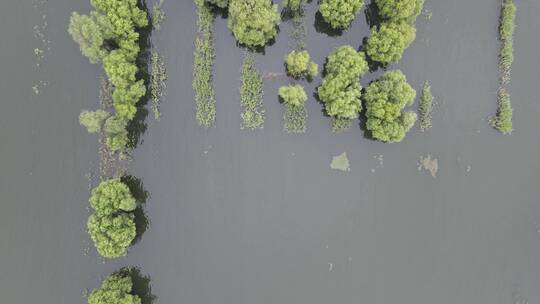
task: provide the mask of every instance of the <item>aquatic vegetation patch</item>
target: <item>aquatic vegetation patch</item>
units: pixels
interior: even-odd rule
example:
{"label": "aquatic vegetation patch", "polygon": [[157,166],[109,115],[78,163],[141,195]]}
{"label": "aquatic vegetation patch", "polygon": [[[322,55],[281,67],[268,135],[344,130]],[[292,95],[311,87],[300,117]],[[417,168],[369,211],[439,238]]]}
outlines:
{"label": "aquatic vegetation patch", "polygon": [[241,115],[243,121],[242,128],[255,129],[260,129],[264,127],[265,112],[263,108],[263,83],[262,74],[254,67],[254,56],[251,52],[247,52],[245,56],[242,68],[241,77],[240,100],[243,111]]}
{"label": "aquatic vegetation patch", "polygon": [[164,0],[159,0],[159,2],[158,2],[153,5],[152,12],[152,17],[151,19],[153,28],[159,31],[161,28],[161,24],[164,20],[166,16],[164,11],[162,9],[162,5]]}
{"label": "aquatic vegetation patch", "polygon": [[289,133],[295,133],[293,134],[304,133],[306,130],[306,126],[307,112],[305,108],[305,103],[307,100],[307,95],[303,87],[299,84],[295,85],[284,86],[279,89],[279,95],[285,106],[285,111],[283,116],[284,130]]}
{"label": "aquatic vegetation patch", "polygon": [[399,70],[385,72],[380,78],[369,85],[366,90],[364,96],[366,107],[366,127],[371,133],[372,137],[384,142],[399,142],[403,140],[406,134],[412,127],[417,119],[417,114],[412,111],[401,112],[406,107],[412,105],[416,96],[416,92],[407,82],[406,76]]}
{"label": "aquatic vegetation patch", "polygon": [[501,43],[499,57],[499,78],[500,86],[498,92],[498,104],[497,115],[492,121],[492,126],[504,134],[510,134],[513,130],[512,118],[513,112],[510,95],[508,92],[508,87],[510,83],[511,66],[514,60],[513,39],[515,28],[516,7],[513,0],[503,0],[501,11],[499,30],[499,38]]}
{"label": "aquatic vegetation patch", "polygon": [[319,10],[325,22],[329,24],[331,28],[336,29],[344,29],[348,28],[356,16],[358,12],[364,4],[364,0],[321,0],[320,3]]}
{"label": "aquatic vegetation patch", "polygon": [[154,114],[155,119],[157,120],[161,117],[160,104],[163,97],[166,93],[167,85],[167,75],[165,65],[163,60],[161,56],[156,52],[152,52],[151,57],[151,70],[150,85],[150,89],[152,104],[152,110]]}
{"label": "aquatic vegetation patch", "polygon": [[[137,78],[139,70],[136,63],[140,51],[139,42],[139,34],[136,30],[148,26],[148,20],[146,12],[139,8],[136,0],[92,0],[91,4],[94,8],[89,15],[80,15],[75,12],[71,16],[68,31],[80,47],[82,53],[93,63],[102,63],[107,76],[114,87],[112,96],[115,113],[105,122],[105,131],[107,135],[107,143],[111,150],[115,151],[125,148],[128,142],[128,133],[126,129],[128,124],[135,116],[137,110],[136,105],[141,98],[146,94],[146,88],[143,80]],[[119,131],[118,127],[122,127],[125,131]]]}
{"label": "aquatic vegetation patch", "polygon": [[209,127],[215,123],[216,111],[216,102],[213,81],[213,69],[215,54],[213,31],[214,17],[210,7],[206,4],[204,0],[195,0],[197,7],[197,11],[198,17],[197,22],[198,34],[195,40],[195,47],[193,73],[193,81],[192,85],[195,92],[196,114],[196,119],[200,126]]}
{"label": "aquatic vegetation patch", "polygon": [[435,178],[437,175],[439,169],[438,160],[437,158],[432,158],[432,156],[428,154],[426,157],[420,155],[420,159],[418,167],[418,171],[425,170],[429,172],[430,172],[431,176]]}
{"label": "aquatic vegetation patch", "polygon": [[[325,68],[326,75],[321,84],[317,89],[318,97],[324,105],[326,113],[342,125],[344,122],[350,126],[350,121],[357,118],[362,108],[360,100],[361,94],[361,87],[358,79],[368,71],[368,66],[363,52],[358,52],[351,46],[346,45],[337,48],[328,56]],[[339,130],[339,127],[334,130]]]}
{"label": "aquatic vegetation patch", "polygon": [[428,81],[426,81],[423,86],[422,92],[420,97],[419,112],[419,118],[421,131],[424,131],[432,127],[432,123],[433,97],[431,91],[431,87]]}
{"label": "aquatic vegetation patch", "polygon": [[103,181],[95,188],[92,191],[89,201],[92,208],[95,212],[89,218],[87,224],[88,231],[100,255],[109,258],[114,258],[122,256],[126,254],[128,248],[136,236],[136,227],[133,212],[137,206],[136,201],[127,185],[122,182],[118,177],[110,180]]}
{"label": "aquatic vegetation patch", "polygon": [[100,287],[93,290],[88,298],[88,304],[110,304],[114,303],[131,304],[141,304],[141,298],[137,295],[133,294],[133,283],[132,279],[128,273],[119,272],[109,276],[102,282]]}

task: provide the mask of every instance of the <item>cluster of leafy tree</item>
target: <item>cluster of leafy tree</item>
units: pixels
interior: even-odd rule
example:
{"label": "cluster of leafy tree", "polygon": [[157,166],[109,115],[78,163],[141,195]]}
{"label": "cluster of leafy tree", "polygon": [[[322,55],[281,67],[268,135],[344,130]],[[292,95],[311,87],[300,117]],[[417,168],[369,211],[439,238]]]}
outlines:
{"label": "cluster of leafy tree", "polygon": [[88,298],[88,304],[141,304],[141,299],[139,296],[132,294],[133,282],[129,274],[121,273],[115,273],[106,278],[102,283],[100,287],[93,290]]}
{"label": "cluster of leafy tree", "polygon": [[297,85],[293,85],[283,86],[279,88],[279,95],[285,104],[297,107],[303,107],[307,99],[307,95],[304,89],[301,85],[295,84]]}
{"label": "cluster of leafy tree", "polygon": [[424,0],[374,0],[379,14],[383,21],[382,23],[374,27],[367,43],[367,53],[372,60],[385,64],[396,62],[400,60],[404,52],[416,38],[416,31],[414,23],[423,6]]}
{"label": "cluster of leafy tree", "polygon": [[497,115],[492,122],[492,125],[503,134],[510,134],[513,130],[513,125],[512,121],[513,111],[511,103],[510,95],[507,88],[510,82],[510,78],[511,66],[514,60],[513,47],[513,37],[515,26],[516,7],[513,0],[503,0],[501,11],[499,30],[499,38],[501,42],[499,57],[499,69],[500,87],[498,93],[498,104]]}
{"label": "cluster of leafy tree", "polygon": [[373,138],[386,142],[398,142],[402,141],[406,134],[412,127],[417,119],[416,113],[412,111],[402,112],[405,107],[412,105],[416,96],[416,92],[407,82],[406,76],[399,70],[385,72],[380,78],[369,85],[365,91],[364,97],[366,108],[366,116],[367,120],[366,127],[370,131]]}
{"label": "cluster of leafy tree", "polygon": [[277,35],[277,26],[281,19],[278,10],[278,6],[272,3],[272,0],[230,0],[228,8],[229,18],[228,25],[238,42],[248,47],[262,47]]}
{"label": "cluster of leafy tree", "polygon": [[344,29],[348,28],[350,24],[354,19],[359,10],[361,9],[364,3],[364,0],[321,0],[319,10],[325,22],[329,24],[331,28],[336,29]]}
{"label": "cluster of leafy tree", "polygon": [[314,62],[310,60],[310,56],[307,50],[301,51],[291,51],[285,58],[285,62],[288,74],[295,78],[299,78],[304,77],[310,79],[318,75],[318,65]]}
{"label": "cluster of leafy tree", "polygon": [[96,211],[88,218],[87,227],[90,235],[99,253],[103,256],[109,258],[113,258],[122,256],[126,254],[128,248],[136,236],[136,227],[133,212],[137,206],[136,201],[130,191],[129,187],[118,178],[114,178],[103,182],[92,191],[90,199],[90,205]]}
{"label": "cluster of leafy tree", "polygon": [[361,94],[361,87],[358,79],[368,71],[368,65],[363,52],[358,52],[351,46],[346,45],[337,48],[328,56],[325,71],[326,75],[318,89],[318,97],[324,103],[327,114],[333,118],[351,120],[357,118],[362,108],[360,100]]}
{"label": "cluster of leafy tree", "polygon": [[124,148],[128,142],[127,131],[118,131],[120,126],[125,130],[129,121],[134,118],[136,111],[136,104],[147,91],[143,80],[138,80],[136,76],[138,69],[135,61],[140,51],[138,43],[139,33],[135,29],[147,26],[148,22],[147,14],[137,6],[137,0],[90,0],[94,10],[88,15],[80,15],[74,11],[71,17],[68,31],[79,45],[82,53],[89,58],[91,63],[102,62],[105,71],[109,79],[115,88],[113,95],[113,105],[115,109],[115,114],[109,118],[105,124],[105,131],[107,135],[107,144],[112,151]]}

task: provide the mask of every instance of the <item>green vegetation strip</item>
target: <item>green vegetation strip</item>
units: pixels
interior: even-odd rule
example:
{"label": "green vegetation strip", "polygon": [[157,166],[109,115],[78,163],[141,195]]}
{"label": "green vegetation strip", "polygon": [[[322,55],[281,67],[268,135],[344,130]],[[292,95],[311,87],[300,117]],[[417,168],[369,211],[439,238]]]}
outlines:
{"label": "green vegetation strip", "polygon": [[216,111],[216,102],[213,84],[213,69],[215,54],[213,35],[213,29],[214,17],[210,7],[204,0],[195,0],[197,7],[198,20],[197,18],[198,35],[195,40],[195,48],[193,74],[193,88],[195,92],[196,112],[196,119],[200,126],[209,127],[215,123]]}
{"label": "green vegetation strip", "polygon": [[419,115],[420,124],[421,132],[431,128],[432,124],[432,118],[433,100],[433,96],[431,92],[431,87],[428,81],[426,81],[423,86],[421,97],[420,96]]}
{"label": "green vegetation strip", "polygon": [[497,115],[492,121],[492,126],[504,134],[510,134],[513,130],[512,118],[513,114],[513,110],[511,104],[510,94],[508,92],[508,86],[510,83],[510,79],[511,67],[514,59],[513,50],[513,37],[515,26],[516,7],[513,0],[503,0],[503,4],[501,10],[499,33],[501,44],[499,59],[499,70],[500,86],[498,92],[498,106]]}
{"label": "green vegetation strip", "polygon": [[153,28],[159,31],[161,28],[161,24],[165,18],[166,15],[162,9],[163,0],[159,0],[159,2],[158,2],[153,5],[152,12],[152,24]]}
{"label": "green vegetation strip", "polygon": [[151,74],[150,89],[152,101],[152,110],[154,114],[155,119],[159,120],[161,116],[160,106],[161,98],[165,95],[167,86],[167,76],[164,62],[160,55],[156,52],[152,52],[151,57]]}
{"label": "green vegetation strip", "polygon": [[243,121],[242,125],[242,129],[246,128],[251,129],[260,129],[264,127],[265,112],[263,108],[263,81],[261,73],[254,67],[254,54],[248,51],[245,56],[242,68],[241,77],[240,99],[243,110],[241,116]]}

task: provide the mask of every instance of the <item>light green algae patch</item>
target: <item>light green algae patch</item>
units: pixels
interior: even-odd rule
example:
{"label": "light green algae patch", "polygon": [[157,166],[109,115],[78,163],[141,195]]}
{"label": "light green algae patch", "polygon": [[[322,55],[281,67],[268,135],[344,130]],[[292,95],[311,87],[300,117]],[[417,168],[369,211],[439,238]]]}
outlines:
{"label": "light green algae patch", "polygon": [[332,161],[330,165],[331,169],[336,170],[338,170],[346,172],[350,171],[350,164],[346,152],[343,153],[337,156],[333,157]]}

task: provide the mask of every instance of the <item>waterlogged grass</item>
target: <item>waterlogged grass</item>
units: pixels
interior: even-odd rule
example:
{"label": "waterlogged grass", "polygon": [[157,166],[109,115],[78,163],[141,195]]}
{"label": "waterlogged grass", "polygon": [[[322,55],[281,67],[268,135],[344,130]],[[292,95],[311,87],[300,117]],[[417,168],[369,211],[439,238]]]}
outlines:
{"label": "waterlogged grass", "polygon": [[198,34],[195,40],[195,48],[193,74],[193,88],[195,92],[196,112],[196,119],[200,126],[209,127],[215,123],[216,111],[216,102],[213,84],[213,69],[215,54],[213,35],[213,29],[214,17],[210,8],[203,0],[196,0],[198,18],[197,20]]}
{"label": "waterlogged grass", "polygon": [[335,133],[341,133],[346,131],[350,129],[352,125],[353,121],[352,119],[335,117],[332,117],[332,132]]}
{"label": "waterlogged grass", "polygon": [[152,18],[151,16],[152,24],[153,28],[159,31],[161,28],[161,24],[165,18],[165,14],[163,10],[162,9],[163,0],[160,0],[160,1],[154,4],[152,10]]}
{"label": "waterlogged grass", "polygon": [[305,133],[307,129],[306,123],[307,119],[307,113],[305,105],[296,106],[291,104],[285,104],[285,110],[283,115],[284,129],[287,133],[294,134],[298,134]]}
{"label": "waterlogged grass", "polygon": [[421,131],[424,131],[432,127],[432,122],[433,97],[431,91],[431,87],[428,81],[426,81],[423,86],[422,93],[420,99],[419,111],[420,125]]}
{"label": "waterlogged grass", "polygon": [[498,91],[498,104],[497,115],[492,121],[492,126],[504,134],[509,134],[513,131],[512,118],[513,112],[510,95],[507,88],[510,83],[510,79],[511,67],[514,59],[513,50],[513,37],[515,26],[516,7],[514,4],[513,0],[503,0],[503,4],[501,9],[501,13],[499,31],[499,38],[501,42],[501,45],[499,57],[499,75],[500,87]]}
{"label": "waterlogged grass", "polygon": [[264,125],[265,113],[262,102],[263,92],[263,83],[262,74],[255,68],[254,64],[255,62],[253,53],[247,52],[245,56],[242,68],[241,77],[240,99],[243,110],[241,116],[243,121],[242,124],[242,129],[246,128],[251,129],[261,129]]}
{"label": "waterlogged grass", "polygon": [[165,95],[167,86],[167,76],[164,62],[160,55],[156,52],[152,52],[151,57],[151,74],[150,89],[152,101],[152,110],[154,114],[155,119],[159,120],[161,116],[160,105],[162,97]]}

